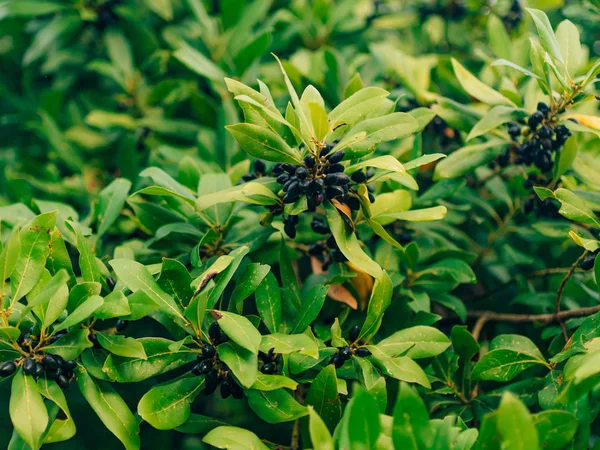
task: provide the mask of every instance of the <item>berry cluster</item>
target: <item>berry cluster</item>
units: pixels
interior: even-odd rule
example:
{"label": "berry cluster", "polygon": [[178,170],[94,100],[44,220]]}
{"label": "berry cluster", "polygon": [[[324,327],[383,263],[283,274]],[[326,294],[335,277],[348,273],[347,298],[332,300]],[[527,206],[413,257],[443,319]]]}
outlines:
{"label": "berry cluster", "polygon": [[335,368],[339,368],[343,366],[345,362],[351,358],[353,354],[359,357],[366,357],[371,356],[372,353],[365,347],[360,347],[356,346],[356,341],[358,338],[360,331],[360,326],[353,326],[349,333],[349,338],[352,343],[352,346],[345,346],[338,348],[338,353],[332,357],[329,364],[333,364]]}
{"label": "berry cluster", "polygon": [[[551,112],[549,107],[545,103],[541,102],[537,106],[537,110],[528,118],[526,128],[514,122],[508,123],[508,132],[510,136],[514,141],[519,142],[522,136],[528,136],[521,143],[513,147],[512,150],[516,155],[514,159],[514,163],[528,166],[533,165],[537,167],[541,172],[548,172],[552,170],[554,164],[553,159],[553,153],[562,148],[567,139],[571,136],[571,133],[565,125],[554,126],[551,120]],[[511,150],[508,150],[497,158],[497,162],[500,167],[506,167],[511,161]]]}
{"label": "berry cluster", "polygon": [[227,366],[219,360],[215,347],[220,344],[228,341],[229,339],[221,329],[216,321],[209,328],[209,333],[210,343],[202,343],[201,352],[197,357],[198,362],[193,368],[191,372],[196,376],[205,375],[205,386],[203,392],[207,395],[214,393],[220,384],[220,396],[224,399],[230,396],[237,399],[243,397],[243,390],[232,376]]}
{"label": "berry cluster", "polygon": [[13,375],[17,369],[18,365],[22,364],[23,373],[33,376],[36,380],[42,377],[51,378],[63,389],[67,388],[74,375],[74,370],[78,364],[72,360],[65,361],[62,357],[55,355],[45,355],[34,358],[23,358],[13,361],[6,361],[0,365],[0,377],[7,377]]}
{"label": "berry cluster", "polygon": [[286,163],[276,164],[273,169],[277,182],[282,185],[283,195],[282,199],[283,203],[295,203],[302,195],[306,196],[309,210],[313,210],[325,200],[342,197],[348,192],[348,185],[351,180],[344,172],[344,166],[340,163],[344,156],[344,151],[330,152],[332,145],[324,147],[319,158],[309,155],[305,157],[303,166],[296,166]]}

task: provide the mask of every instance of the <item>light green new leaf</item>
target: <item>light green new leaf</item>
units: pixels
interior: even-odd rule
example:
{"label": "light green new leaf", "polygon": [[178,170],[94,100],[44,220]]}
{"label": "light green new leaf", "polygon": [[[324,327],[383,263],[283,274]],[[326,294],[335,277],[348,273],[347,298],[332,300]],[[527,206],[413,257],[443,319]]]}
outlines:
{"label": "light green new leaf", "polygon": [[515,106],[513,102],[497,91],[482,82],[478,79],[456,60],[452,58],[452,63],[456,77],[463,88],[468,94],[484,103],[491,105],[498,105]]}
{"label": "light green new leaf", "polygon": [[97,295],[93,295],[80,304],[75,310],[68,315],[66,319],[55,328],[56,331],[67,329],[82,322],[88,318],[103,305],[104,299]]}
{"label": "light green new leaf", "polygon": [[241,450],[269,450],[269,448],[253,433],[245,429],[231,426],[221,426],[211,430],[202,440],[207,444],[220,449]]}
{"label": "light green new leaf", "polygon": [[535,9],[526,8],[535,23],[542,45],[547,52],[564,65],[565,63],[561,50],[551,24],[547,16],[543,11]]}
{"label": "light green new leaf", "polygon": [[377,364],[384,374],[385,374],[401,381],[419,384],[427,388],[432,388],[426,374],[420,366],[412,359],[406,356],[397,357],[386,359],[376,359]]}
{"label": "light green new leaf", "polygon": [[380,327],[383,316],[391,301],[393,288],[392,282],[387,272],[382,271],[381,277],[376,278],[368,305],[367,316],[359,334],[359,339],[370,340],[375,334]]}
{"label": "light green new leaf", "polygon": [[131,182],[123,178],[117,178],[106,187],[99,193],[99,198],[97,212],[98,229],[97,234],[98,239],[103,235],[118,218],[124,205],[131,187]]}
{"label": "light green new leaf", "polygon": [[315,411],[313,407],[309,406],[309,415],[310,419],[309,424],[309,432],[314,450],[334,450],[334,442],[330,432],[322,419]]}
{"label": "light green new leaf", "polygon": [[329,119],[333,129],[341,125],[352,125],[362,118],[366,117],[371,113],[380,109],[389,95],[389,92],[377,87],[368,87],[358,91],[342,102],[329,113]]}
{"label": "light green new leaf", "polygon": [[417,393],[406,383],[402,381],[397,400],[394,408],[393,419],[392,438],[396,449],[418,450],[422,448],[427,448],[427,443],[431,440],[429,424],[429,416],[425,405]]}

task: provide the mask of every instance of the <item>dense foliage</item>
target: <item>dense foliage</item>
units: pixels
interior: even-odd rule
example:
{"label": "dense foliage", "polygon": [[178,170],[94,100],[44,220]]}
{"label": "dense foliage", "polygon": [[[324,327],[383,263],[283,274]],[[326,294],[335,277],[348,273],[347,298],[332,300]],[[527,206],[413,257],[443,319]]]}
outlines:
{"label": "dense foliage", "polygon": [[0,447],[11,450],[64,449],[381,449],[600,449],[600,122],[600,1],[579,1],[343,0],[1,0],[0,9],[0,343]]}

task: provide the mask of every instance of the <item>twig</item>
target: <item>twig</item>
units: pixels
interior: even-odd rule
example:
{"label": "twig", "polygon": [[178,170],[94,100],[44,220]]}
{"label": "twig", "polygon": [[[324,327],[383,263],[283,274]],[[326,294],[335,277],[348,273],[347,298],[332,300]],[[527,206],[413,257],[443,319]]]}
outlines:
{"label": "twig", "polygon": [[[583,259],[584,259],[588,252],[585,250],[579,258],[575,262],[570,269],[563,278],[557,292],[557,295],[555,303],[555,315],[557,318],[560,311],[561,301],[565,287],[567,283]],[[561,328],[565,342],[568,341],[568,333],[565,325],[561,319],[557,319]]]}
{"label": "twig", "polygon": [[295,420],[293,427],[292,433],[291,442],[290,446],[291,450],[298,450],[299,448],[300,426],[300,422],[299,420]]}
{"label": "twig", "polygon": [[482,314],[477,320],[474,326],[472,334],[474,338],[474,339],[478,341],[479,339],[480,334],[485,324],[489,319],[490,318],[489,314]]}
{"label": "twig", "polygon": [[562,311],[557,314],[552,313],[546,314],[523,314],[499,313],[492,311],[468,311],[466,316],[473,318],[480,318],[485,317],[485,321],[499,321],[519,323],[528,322],[534,322],[549,323],[560,320],[566,320],[571,318],[584,317],[600,312],[600,305],[595,305],[597,306],[581,308],[570,310]]}

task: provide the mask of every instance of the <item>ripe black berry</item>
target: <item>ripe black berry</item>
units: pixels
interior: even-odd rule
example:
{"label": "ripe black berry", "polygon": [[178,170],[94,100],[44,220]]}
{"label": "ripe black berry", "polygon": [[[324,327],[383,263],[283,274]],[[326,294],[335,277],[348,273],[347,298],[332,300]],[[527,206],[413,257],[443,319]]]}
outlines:
{"label": "ripe black berry", "polygon": [[206,375],[205,380],[205,384],[204,393],[208,395],[213,393],[216,389],[220,381],[218,372],[214,369]]}
{"label": "ripe black berry", "polygon": [[26,359],[23,364],[23,370],[25,374],[29,375],[33,375],[35,371],[36,365],[35,361],[31,359]]}
{"label": "ripe black berry", "polygon": [[222,398],[225,399],[231,395],[231,384],[229,380],[230,379],[227,379],[223,380],[220,386],[220,393]]}
{"label": "ripe black berry", "polygon": [[322,178],[318,178],[312,180],[309,185],[308,190],[309,193],[317,193],[322,191],[324,187],[324,181]]}
{"label": "ripe black berry", "polygon": [[356,349],[355,354],[360,357],[367,357],[372,355],[371,351],[364,347],[363,347]]}
{"label": "ripe black berry", "polygon": [[42,363],[47,370],[53,371],[57,369],[58,368],[58,364],[54,357],[50,355],[46,355],[42,360]]}
{"label": "ripe black berry", "polygon": [[363,183],[365,182],[367,178],[365,173],[361,171],[357,171],[351,175],[351,179],[356,183]]}
{"label": "ripe black berry", "polygon": [[10,376],[15,373],[15,372],[17,368],[16,364],[12,361],[6,361],[1,364],[0,365],[0,377],[4,378]]}
{"label": "ripe black berry", "polygon": [[220,334],[220,327],[217,322],[215,322],[210,325],[209,330],[209,335],[210,339],[214,341],[218,339]]}
{"label": "ripe black berry", "polygon": [[327,234],[331,231],[330,230],[327,224],[323,220],[318,217],[314,217],[311,223],[311,227],[314,232],[321,234]]}
{"label": "ripe black berry", "polygon": [[33,376],[37,379],[43,376],[45,371],[44,366],[40,363],[36,362],[34,371]]}
{"label": "ripe black berry", "polygon": [[62,365],[62,369],[67,372],[73,372],[77,365],[76,361],[72,360],[66,360]]}
{"label": "ripe black berry", "polygon": [[593,268],[594,266],[595,259],[595,255],[587,255],[580,264],[580,268],[584,270],[589,270]]}
{"label": "ripe black berry", "polygon": [[64,375],[57,375],[54,380],[58,385],[60,388],[64,389],[68,387],[69,382],[66,376]]}
{"label": "ripe black berry", "polygon": [[349,338],[351,342],[355,342],[358,338],[361,330],[360,326],[356,325],[350,329],[349,336]]}
{"label": "ripe black berry", "polygon": [[543,126],[538,132],[538,136],[542,139],[546,139],[551,137],[553,133],[551,128],[547,126]]}
{"label": "ripe black berry", "polygon": [[539,102],[537,105],[537,110],[545,116],[550,112],[550,109],[548,105],[543,102]]}
{"label": "ripe black berry", "polygon": [[339,249],[335,249],[332,253],[332,257],[334,261],[339,262],[343,262],[347,260],[347,259],[340,249],[338,248]]}
{"label": "ripe black berry", "polygon": [[268,364],[264,364],[260,369],[261,372],[265,374],[272,374],[276,371],[276,367],[275,365],[271,363],[266,363]]}
{"label": "ripe black berry", "polygon": [[347,347],[343,347],[339,350],[338,355],[341,358],[345,360],[347,360],[352,356],[352,352],[350,348],[346,346]]}
{"label": "ripe black berry", "polygon": [[201,375],[205,375],[209,373],[213,369],[213,365],[212,360],[208,359],[205,359],[205,360],[201,362],[193,367],[192,372],[193,374],[198,376]]}
{"label": "ripe black berry", "polygon": [[215,356],[216,352],[214,347],[206,343],[205,342],[202,346],[202,356],[205,358],[212,358]]}
{"label": "ripe black berry", "polygon": [[303,180],[307,178],[309,174],[307,169],[303,167],[298,167],[295,172],[295,176],[300,180]]}
{"label": "ripe black berry", "polygon": [[308,254],[312,256],[321,256],[324,250],[323,246],[319,244],[314,244],[309,247]]}
{"label": "ripe black berry", "polygon": [[303,160],[305,165],[309,168],[314,168],[315,164],[315,160],[313,156],[311,155],[307,155]]}
{"label": "ripe black berry", "polygon": [[254,169],[257,174],[264,174],[266,171],[266,167],[265,163],[261,160],[255,160],[254,163]]}
{"label": "ripe black berry", "polygon": [[290,178],[289,174],[285,173],[281,173],[276,179],[277,183],[284,185],[284,184],[288,182]]}
{"label": "ripe black berry", "polygon": [[326,158],[329,163],[331,164],[335,164],[341,162],[345,154],[343,150],[341,150],[335,152],[331,154]]}
{"label": "ripe black berry", "polygon": [[232,398],[239,399],[243,397],[243,390],[235,381],[231,379],[230,381],[231,391]]}
{"label": "ripe black berry", "polygon": [[293,240],[296,236],[296,226],[294,223],[287,221],[284,225],[284,232]]}
{"label": "ripe black berry", "polygon": [[282,166],[283,170],[284,170],[289,174],[291,175],[295,173],[296,168],[297,167],[293,165],[288,163],[283,163]]}
{"label": "ripe black berry", "polygon": [[326,197],[330,199],[338,197],[344,195],[344,191],[341,187],[337,186],[328,186],[326,189],[325,193]]}
{"label": "ripe black berry", "polygon": [[345,360],[336,355],[331,359],[330,364],[332,364],[336,367],[334,368],[339,368],[343,366],[345,361]]}
{"label": "ripe black berry", "polygon": [[545,117],[545,116],[546,115],[539,111],[536,111],[529,117],[528,122],[529,127],[533,130],[535,129],[541,124]]}
{"label": "ripe black berry", "polygon": [[282,173],[284,171],[282,163],[276,163],[273,167],[272,172],[273,170],[274,175],[278,175]]}
{"label": "ripe black berry", "polygon": [[118,332],[122,332],[123,331],[128,327],[129,323],[128,321],[122,320],[117,320],[115,327]]}
{"label": "ripe black berry", "polygon": [[329,173],[336,173],[343,172],[345,168],[342,164],[338,163],[337,164],[333,164],[330,166],[326,168],[326,172]]}
{"label": "ripe black berry", "polygon": [[345,202],[350,208],[351,209],[356,211],[360,209],[360,202],[357,197],[349,196],[345,199]]}

